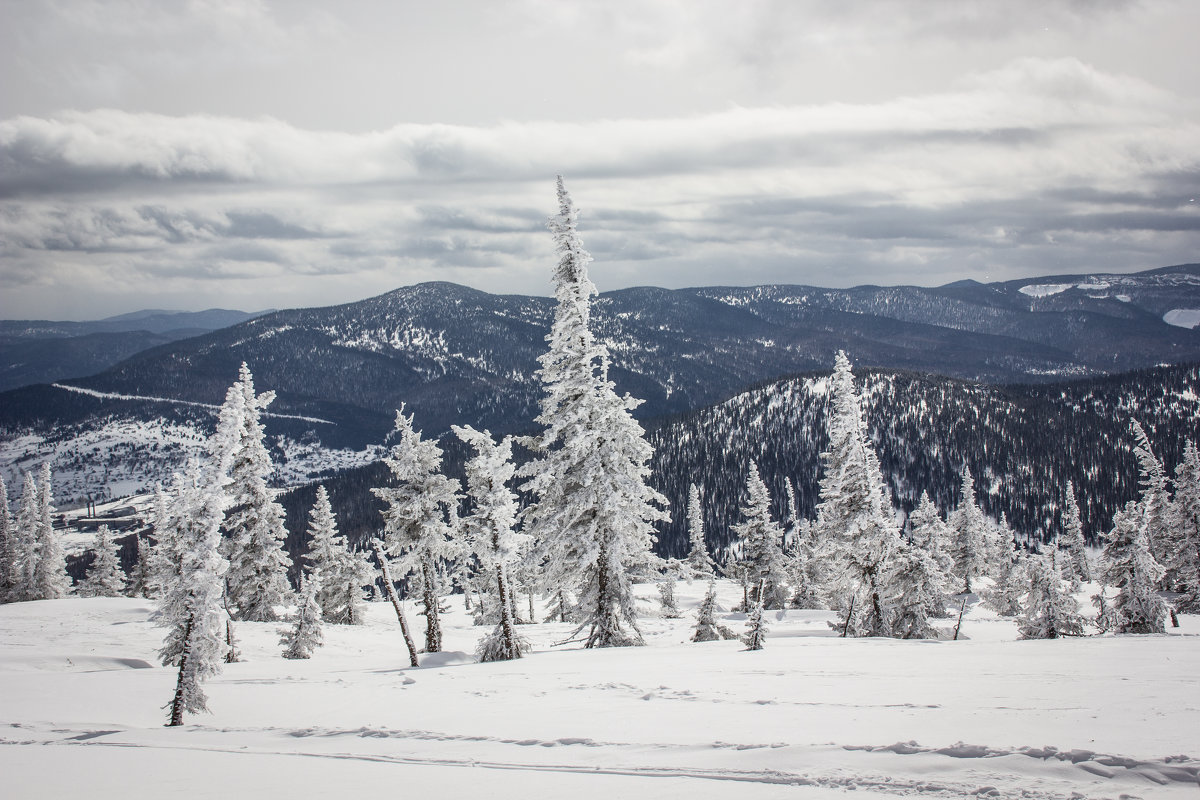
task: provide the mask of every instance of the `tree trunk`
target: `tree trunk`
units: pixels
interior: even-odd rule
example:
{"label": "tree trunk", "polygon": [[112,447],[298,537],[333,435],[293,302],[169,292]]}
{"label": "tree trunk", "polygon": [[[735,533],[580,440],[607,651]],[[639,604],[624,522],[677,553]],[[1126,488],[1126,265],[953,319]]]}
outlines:
{"label": "tree trunk", "polygon": [[436,576],[433,568],[427,559],[422,562],[423,591],[422,597],[427,623],[425,643],[425,652],[430,653],[441,652],[442,646],[442,637],[439,614],[439,603],[436,588]]}
{"label": "tree trunk", "polygon": [[176,689],[171,705],[170,717],[167,727],[179,726],[183,725],[183,719],[185,696],[185,677],[192,646],[192,634],[194,626],[194,612],[189,615],[185,625],[184,638],[184,646],[182,650]]}
{"label": "tree trunk", "polygon": [[497,575],[498,597],[501,617],[500,619],[502,634],[504,641],[504,648],[509,659],[521,658],[521,654],[517,639],[507,580],[503,565],[497,564]]}
{"label": "tree trunk", "polygon": [[386,592],[395,610],[410,657],[411,666],[419,667],[417,651],[413,641],[397,594],[392,581],[390,568],[382,547],[378,541],[373,541],[372,546],[380,563]]}

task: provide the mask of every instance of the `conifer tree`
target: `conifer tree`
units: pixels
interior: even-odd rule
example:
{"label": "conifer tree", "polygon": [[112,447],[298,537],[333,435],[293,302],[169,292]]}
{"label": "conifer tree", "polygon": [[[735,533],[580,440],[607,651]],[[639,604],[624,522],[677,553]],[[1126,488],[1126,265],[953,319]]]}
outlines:
{"label": "conifer tree", "polygon": [[912,545],[920,548],[932,558],[941,595],[929,593],[930,604],[924,609],[930,618],[946,618],[948,614],[950,583],[954,562],[951,553],[951,531],[927,493],[923,491],[916,507],[909,517],[910,540]]}
{"label": "conifer tree", "polygon": [[791,607],[799,609],[820,609],[826,607],[821,594],[820,577],[821,568],[817,544],[814,540],[814,526],[811,521],[800,519],[793,528],[789,547],[785,555],[786,570],[793,590],[791,601]]}
{"label": "conifer tree", "polygon": [[730,527],[740,543],[741,558],[738,564],[746,573],[749,582],[766,592],[766,596],[761,598],[753,593],[750,600],[762,602],[765,608],[776,609],[783,608],[787,600],[784,586],[786,575],[782,550],[783,530],[770,516],[770,494],[760,475],[757,465],[751,462],[747,476],[746,493],[740,512],[743,521]]}
{"label": "conifer tree", "polygon": [[172,495],[179,490],[178,479],[169,493],[157,482],[154,489],[154,502],[151,517],[151,526],[155,542],[148,554],[150,580],[149,584],[151,596],[161,599],[166,590],[178,580],[181,556],[180,545],[176,538],[179,528],[178,513],[171,508]]}
{"label": "conifer tree", "polygon": [[313,572],[303,577],[298,595],[297,619],[294,626],[281,632],[280,644],[285,646],[283,653],[284,659],[309,659],[315,649],[323,644],[322,610],[317,599],[321,581],[319,573]]}
{"label": "conifer tree", "polygon": [[510,567],[520,560],[522,550],[527,546],[529,537],[514,530],[517,516],[517,497],[508,486],[515,473],[512,457],[512,439],[507,437],[497,445],[489,432],[479,432],[468,426],[454,426],[453,430],[460,439],[474,447],[477,454],[466,463],[467,492],[474,505],[473,513],[463,521],[468,537],[476,543],[475,550],[484,572],[493,575],[498,619],[495,629],[479,643],[477,650],[480,660],[486,662],[520,658],[529,648],[529,643],[517,634],[515,604],[509,576]]}
{"label": "conifer tree", "polygon": [[704,522],[699,490],[693,482],[689,487],[687,508],[686,512],[690,547],[685,562],[689,569],[684,573],[690,584],[692,578],[708,578],[714,574],[716,566],[706,545]]}
{"label": "conifer tree", "polygon": [[323,621],[335,624],[361,624],[363,620],[362,588],[372,582],[373,572],[364,554],[352,551],[345,537],[339,534],[336,520],[325,486],[320,486],[317,490],[313,507],[310,511],[308,552],[302,556],[318,579],[314,583],[317,587],[316,601],[322,611]]}
{"label": "conifer tree", "polygon": [[66,559],[60,538],[53,528],[53,501],[51,469],[48,462],[42,463],[37,489],[36,564],[34,571],[33,599],[56,599],[65,596],[71,589],[71,580],[66,570]]}
{"label": "conifer tree", "polygon": [[1022,598],[1029,592],[1030,576],[1028,571],[1027,556],[1023,556],[1020,551],[1014,551],[1013,557],[1003,561],[995,585],[990,590],[985,592],[984,601],[987,606],[1001,616],[1014,617],[1022,613]]}
{"label": "conifer tree", "polygon": [[1115,633],[1159,633],[1165,630],[1166,607],[1156,591],[1164,571],[1152,555],[1146,530],[1149,526],[1148,515],[1142,502],[1130,500],[1114,517],[1113,527],[1104,537],[1103,545],[1101,583],[1116,589],[1118,593],[1108,608],[1108,616]]}
{"label": "conifer tree", "polygon": [[1147,538],[1151,553],[1162,569],[1159,588],[1174,589],[1178,578],[1168,567],[1172,548],[1173,536],[1169,527],[1170,501],[1167,476],[1162,464],[1155,454],[1148,437],[1140,423],[1135,419],[1130,422],[1134,438],[1134,453],[1139,465],[1139,488],[1140,524]]}
{"label": "conifer tree", "polygon": [[1091,573],[1087,558],[1087,550],[1080,512],[1073,484],[1068,482],[1066,495],[1061,542],[1060,555],[1065,556],[1067,577],[1077,582],[1091,580]]}
{"label": "conifer tree", "polygon": [[1176,586],[1182,595],[1179,602],[1180,611],[1195,612],[1200,611],[1200,452],[1192,441],[1185,446],[1183,459],[1177,467],[1174,480],[1175,492],[1169,511],[1169,528],[1171,535],[1166,557],[1168,562],[1167,567],[1175,574]]}
{"label": "conifer tree", "polygon": [[126,591],[129,596],[147,598],[151,597],[153,580],[150,557],[150,547],[147,537],[135,534],[134,540],[136,548],[136,558],[133,571],[130,575]]}
{"label": "conifer tree", "polygon": [[80,584],[78,592],[81,596],[96,597],[120,597],[125,587],[125,576],[120,566],[117,543],[112,539],[110,530],[107,525],[101,525],[97,530],[93,548],[93,560],[87,572],[85,580]]}
{"label": "conifer tree", "polygon": [[1066,589],[1056,561],[1055,546],[1051,544],[1045,553],[1027,558],[1028,590],[1019,623],[1019,631],[1022,639],[1052,639],[1067,636],[1077,636],[1083,634],[1083,619],[1078,610],[1078,603],[1073,595]]}
{"label": "conifer tree", "polygon": [[665,562],[663,574],[656,585],[660,596],[660,606],[663,617],[669,619],[676,619],[681,616],[676,597],[675,589],[679,574],[686,571],[683,563],[675,559],[670,559]]}
{"label": "conifer tree", "polygon": [[170,704],[169,726],[182,725],[184,713],[207,712],[207,698],[201,685],[202,681],[220,671],[228,647],[224,638],[223,577],[228,564],[219,552],[220,530],[226,504],[225,483],[228,477],[213,468],[205,476],[196,462],[191,462],[186,474],[177,476],[170,501],[175,510],[167,522],[173,529],[163,535],[178,558],[178,571],[174,576],[164,573],[166,581],[160,601],[159,625],[168,629],[159,653],[164,666],[173,665],[179,668],[175,695]]}
{"label": "conifer tree", "polygon": [[897,547],[889,566],[890,572],[888,584],[891,590],[890,604],[895,614],[892,624],[892,635],[901,639],[925,639],[938,638],[941,633],[928,622],[935,612],[940,612],[939,616],[945,616],[945,577],[933,556],[921,546],[901,541]]}
{"label": "conifer tree", "polygon": [[10,602],[13,588],[15,561],[14,557],[15,543],[15,533],[10,512],[6,483],[0,475],[0,603]]}
{"label": "conifer tree", "polygon": [[24,601],[37,599],[36,579],[38,556],[38,495],[36,483],[32,474],[26,470],[12,537],[12,585],[10,597],[13,601]]}
{"label": "conifer tree", "polygon": [[764,580],[760,579],[756,593],[757,599],[754,603],[747,620],[747,630],[742,640],[747,650],[752,651],[760,650],[764,648],[767,630],[767,626],[764,617],[764,604],[763,599],[767,594]]}
{"label": "conifer tree", "polygon": [[608,378],[608,353],[590,331],[590,299],[597,291],[586,273],[589,256],[576,233],[577,215],[560,177],[558,181],[559,214],[550,221],[559,259],[554,275],[557,310],[538,375],[545,390],[538,421],[546,429],[529,443],[538,456],[520,472],[530,479],[521,487],[537,498],[525,514],[526,529],[533,534],[544,584],[556,590],[569,587],[577,591],[578,632],[586,630],[585,648],[642,644],[631,583],[633,573],[650,574],[654,565],[652,523],[665,518],[665,498],[647,485],[651,449],[631,411],[640,403],[627,395],[621,398]]}
{"label": "conifer tree", "polygon": [[253,375],[243,361],[238,380],[230,387],[213,442],[213,462],[219,464],[228,459],[230,508],[223,526],[229,562],[227,584],[230,602],[236,607],[238,619],[253,621],[273,621],[278,619],[276,607],[285,603],[292,590],[287,577],[289,558],[284,548],[287,532],[283,524],[284,512],[267,483],[274,468],[264,443],[264,431],[260,418],[261,412],[274,400],[275,392],[255,393]]}
{"label": "conifer tree", "polygon": [[842,617],[837,627],[856,636],[891,636],[892,612],[888,604],[892,593],[886,585],[888,564],[899,539],[891,505],[873,446],[869,439],[861,402],[854,381],[849,360],[844,352],[838,352],[831,382],[831,408],[827,422],[829,430],[829,447],[822,455],[823,474],[820,483],[816,528],[830,569],[832,582],[829,591]]}
{"label": "conifer tree", "polygon": [[973,580],[987,574],[989,562],[989,534],[987,522],[975,499],[974,481],[968,467],[964,464],[961,474],[961,497],[958,507],[950,515],[947,522],[952,532],[952,553],[955,573],[963,582],[963,591],[969,594],[973,592]]}
{"label": "conifer tree", "polygon": [[425,652],[441,652],[442,633],[440,624],[441,565],[454,559],[459,554],[453,535],[458,525],[457,510],[460,498],[460,483],[440,474],[442,451],[436,442],[424,440],[414,428],[412,415],[405,416],[402,408],[397,412],[394,433],[398,440],[384,460],[392,474],[396,486],[372,489],[373,493],[388,505],[384,512],[384,541],[388,554],[395,557],[396,579],[410,578],[420,595],[426,622]]}
{"label": "conifer tree", "polygon": [[704,642],[735,638],[736,634],[728,628],[717,623],[716,619],[717,605],[716,589],[714,579],[710,579],[708,590],[697,612],[697,621],[692,639],[693,642]]}

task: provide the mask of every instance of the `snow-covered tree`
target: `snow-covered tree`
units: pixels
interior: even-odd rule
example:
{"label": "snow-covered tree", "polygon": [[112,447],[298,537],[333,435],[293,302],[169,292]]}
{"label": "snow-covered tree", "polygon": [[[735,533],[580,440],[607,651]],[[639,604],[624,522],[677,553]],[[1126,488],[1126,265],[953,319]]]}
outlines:
{"label": "snow-covered tree", "polygon": [[345,537],[339,534],[336,520],[325,486],[319,486],[311,509],[308,528],[309,544],[307,552],[303,557],[319,580],[313,581],[317,589],[316,601],[322,611],[323,621],[336,624],[361,624],[363,620],[363,587],[371,583],[374,575],[365,555],[351,550]]}
{"label": "snow-covered tree", "polygon": [[38,495],[36,483],[32,474],[27,471],[24,475],[24,482],[11,534],[12,564],[11,587],[9,596],[12,601],[23,601],[36,599],[36,578],[38,551]]}
{"label": "snow-covered tree", "polygon": [[[148,555],[150,578],[149,585],[151,595],[160,599],[168,588],[173,585],[179,576],[180,544],[175,538],[179,530],[178,510],[172,508],[172,496],[160,484],[156,484],[154,490],[154,502],[151,517],[151,526],[155,542]],[[172,493],[178,489],[177,482],[172,488]]]}
{"label": "snow-covered tree", "polygon": [[15,533],[10,512],[6,483],[0,475],[0,603],[10,602],[13,584],[15,539]]}
{"label": "snow-covered tree", "polygon": [[929,497],[927,493],[923,491],[916,507],[908,517],[910,544],[920,548],[932,558],[936,568],[938,583],[941,588],[941,596],[929,595],[930,603],[926,608],[927,615],[934,618],[944,618],[948,616],[947,607],[949,603],[950,580],[954,565],[954,561],[951,552],[951,530],[941,516],[937,507]]}
{"label": "snow-covered tree", "polygon": [[37,489],[36,560],[34,575],[33,599],[57,599],[67,594],[71,588],[71,580],[67,572],[65,555],[59,535],[55,532],[53,524],[53,501],[51,468],[48,462],[42,462]]}
{"label": "snow-covered tree", "polygon": [[771,498],[768,490],[760,475],[757,465],[751,461],[747,475],[745,498],[740,509],[740,515],[743,521],[730,527],[739,541],[741,557],[738,564],[745,573],[750,584],[762,588],[766,593],[766,597],[758,598],[756,589],[751,599],[756,602],[761,600],[765,608],[774,609],[784,608],[787,599],[785,587],[786,573],[782,547],[784,531],[771,517],[770,508]]}
{"label": "snow-covered tree", "polygon": [[692,639],[693,642],[702,642],[733,639],[737,636],[732,630],[716,622],[717,604],[717,594],[714,580],[710,579],[708,590],[697,612],[697,621]]}
{"label": "snow-covered tree", "polygon": [[999,615],[1007,617],[1015,617],[1022,613],[1022,598],[1027,594],[1030,583],[1027,561],[1028,557],[1023,555],[1021,551],[1014,551],[1012,557],[1003,561],[994,586],[984,592],[984,603]]}
{"label": "snow-covered tree", "polygon": [[747,630],[741,641],[746,645],[746,649],[752,651],[764,649],[767,630],[767,626],[764,617],[764,604],[763,599],[767,593],[765,581],[760,579],[755,594],[757,598],[750,611],[747,621]]}
{"label": "snow-covered tree", "polygon": [[1169,527],[1171,534],[1167,555],[1168,567],[1176,577],[1176,587],[1183,595],[1179,604],[1181,610],[1193,612],[1200,611],[1200,451],[1192,441],[1185,446],[1183,459],[1177,467],[1174,480],[1175,492],[1169,511]]}
{"label": "snow-covered tree", "polygon": [[674,559],[670,559],[665,562],[663,573],[656,585],[659,593],[661,612],[664,618],[675,619],[681,616],[675,592],[676,583],[680,574],[690,572],[690,568],[683,562]]}
{"label": "snow-covered tree", "polygon": [[705,538],[705,531],[699,489],[693,482],[689,487],[686,514],[690,548],[685,562],[689,569],[684,573],[689,583],[693,577],[708,578],[713,575],[716,566],[708,550]]}
{"label": "snow-covered tree", "polygon": [[318,601],[321,579],[319,573],[314,572],[302,577],[300,590],[297,597],[297,618],[294,626],[281,632],[280,644],[284,645],[283,658],[288,659],[309,659],[315,649],[323,644],[322,610]]}
{"label": "snow-covered tree", "polygon": [[273,621],[278,619],[276,607],[286,603],[291,592],[287,572],[290,560],[284,546],[288,534],[283,524],[284,512],[267,483],[274,469],[264,443],[264,431],[260,418],[261,412],[274,400],[275,392],[255,393],[253,375],[243,361],[238,379],[228,390],[211,448],[213,464],[228,463],[229,477],[228,489],[230,506],[223,528],[229,565],[227,584],[230,603],[236,607],[238,618],[251,621]]}
{"label": "snow-covered tree", "polygon": [[458,524],[457,513],[460,496],[460,483],[441,474],[442,451],[436,442],[422,439],[420,432],[414,429],[412,415],[405,416],[402,408],[397,412],[394,433],[397,440],[384,460],[392,474],[396,486],[372,489],[373,493],[388,505],[384,512],[384,542],[388,553],[396,559],[393,563],[397,579],[409,578],[420,594],[426,626],[425,652],[440,652],[442,641],[439,604],[442,563],[453,560],[459,553],[453,536]]}
{"label": "snow-covered tree", "polygon": [[126,592],[130,597],[151,598],[153,579],[150,556],[150,546],[147,538],[136,534],[134,539],[136,550],[135,561],[133,570],[129,577]]}
{"label": "snow-covered tree", "polygon": [[1160,588],[1173,589],[1176,583],[1176,577],[1168,567],[1174,537],[1170,528],[1170,500],[1167,475],[1161,462],[1155,454],[1148,437],[1140,423],[1135,419],[1131,423],[1134,440],[1134,454],[1138,461],[1141,516],[1141,524],[1149,543],[1151,553],[1163,569],[1163,574],[1160,580]]}
{"label": "snow-covered tree", "polygon": [[164,666],[174,665],[179,668],[175,695],[170,705],[170,726],[182,725],[184,713],[207,712],[207,699],[200,682],[220,671],[227,649],[224,633],[223,583],[227,562],[219,553],[220,529],[227,501],[225,491],[226,476],[213,469],[205,476],[196,462],[191,462],[186,474],[177,477],[170,498],[174,510],[168,522],[172,529],[164,535],[178,558],[178,574],[168,578],[160,602],[159,624],[168,630],[159,654]]}
{"label": "snow-covered tree", "polygon": [[888,636],[892,634],[891,592],[885,584],[888,574],[888,563],[899,540],[891,502],[867,428],[861,403],[847,356],[839,350],[831,382],[831,409],[828,417],[829,447],[821,456],[823,469],[817,508],[816,529],[830,567],[831,584],[829,593],[842,616],[838,628],[857,636]]}
{"label": "snow-covered tree", "polygon": [[507,437],[497,445],[488,431],[480,432],[468,426],[454,426],[453,430],[460,439],[474,447],[477,454],[466,462],[467,493],[473,504],[473,512],[463,522],[466,538],[476,544],[473,548],[484,572],[493,576],[498,620],[495,629],[479,643],[477,650],[480,660],[486,662],[520,658],[529,648],[529,643],[517,634],[515,605],[509,575],[512,565],[518,562],[530,537],[514,530],[518,509],[516,496],[508,486],[515,473],[512,457],[512,439]]}
{"label": "snow-covered tree", "polygon": [[889,605],[893,608],[892,635],[902,639],[923,639],[938,638],[941,633],[928,622],[931,617],[945,617],[945,576],[932,554],[918,544],[901,542],[893,555],[889,567],[888,585],[890,589]]}
{"label": "snow-covered tree", "polygon": [[821,579],[820,546],[815,540],[813,522],[809,520],[799,519],[792,529],[785,555],[785,563],[789,582],[792,588],[791,607],[801,609],[820,609],[826,607],[822,594]]}
{"label": "snow-covered tree", "polygon": [[525,514],[526,530],[533,535],[547,588],[574,588],[578,597],[577,612],[586,647],[608,647],[642,643],[631,583],[633,573],[651,574],[655,560],[651,548],[655,540],[652,523],[665,518],[665,499],[647,484],[651,448],[631,411],[640,403],[627,395],[621,398],[608,378],[608,353],[590,331],[590,299],[597,291],[586,273],[589,256],[576,233],[577,215],[560,177],[557,184],[560,213],[549,221],[560,260],[554,272],[556,312],[538,374],[545,391],[537,421],[546,428],[529,443],[538,456],[521,471],[529,480],[521,487],[536,498]]}
{"label": "snow-covered tree", "polygon": [[1022,639],[1052,639],[1067,636],[1077,636],[1083,634],[1083,619],[1079,612],[1077,601],[1064,582],[1056,562],[1055,545],[1050,545],[1045,553],[1027,558],[1028,590],[1019,621],[1019,631]]}
{"label": "snow-covered tree", "polygon": [[990,558],[989,547],[990,532],[988,523],[976,501],[973,477],[965,464],[961,473],[961,498],[958,506],[949,516],[947,523],[951,530],[951,553],[954,560],[954,572],[963,582],[963,591],[968,594],[973,592],[973,580],[988,574]]}
{"label": "snow-covered tree", "polygon": [[125,587],[125,576],[120,566],[117,542],[112,538],[110,529],[105,525],[101,525],[97,530],[92,550],[93,559],[85,578],[77,589],[80,596],[101,597],[120,597]]}
{"label": "snow-covered tree", "polygon": [[1068,482],[1065,498],[1065,508],[1063,518],[1063,531],[1059,539],[1061,556],[1065,562],[1064,569],[1067,578],[1076,581],[1091,581],[1091,573],[1087,557],[1086,543],[1078,504],[1073,484]]}
{"label": "snow-covered tree", "polygon": [[1103,538],[1101,583],[1118,590],[1107,610],[1115,633],[1159,633],[1165,630],[1166,607],[1156,591],[1164,571],[1152,555],[1147,532],[1149,524],[1147,511],[1141,502],[1131,500],[1114,517],[1113,527]]}

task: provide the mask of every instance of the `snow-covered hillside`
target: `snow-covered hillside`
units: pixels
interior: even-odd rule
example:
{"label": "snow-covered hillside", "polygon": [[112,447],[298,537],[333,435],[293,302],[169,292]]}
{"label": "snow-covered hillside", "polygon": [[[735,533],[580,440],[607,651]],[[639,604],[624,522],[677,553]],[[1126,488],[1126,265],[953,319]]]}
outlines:
{"label": "snow-covered hillside", "polygon": [[[365,627],[326,626],[326,644],[307,662],[280,658],[276,625],[243,623],[237,627],[246,659],[206,684],[213,713],[174,730],[162,727],[175,676],[154,658],[163,633],[150,622],[153,604],[139,599],[73,599],[0,605],[0,768],[6,797],[195,798],[332,797],[336,796],[730,798],[925,797],[1058,798],[1195,798],[1199,762],[1200,618],[1188,617],[1167,635],[1017,641],[1014,625],[978,608],[966,614],[963,642],[836,638],[823,611],[773,612],[766,650],[746,653],[738,642],[688,643],[702,584],[678,587],[684,620],[643,619],[649,647],[588,651],[561,644],[571,629],[559,623],[523,627],[535,650],[523,660],[479,665],[468,654],[484,629],[468,626],[458,597],[446,619],[448,653],[423,656],[422,668],[410,669],[390,605],[371,603]],[[726,609],[741,595],[736,586],[722,584]],[[725,613],[725,624],[741,631],[742,615]]]}

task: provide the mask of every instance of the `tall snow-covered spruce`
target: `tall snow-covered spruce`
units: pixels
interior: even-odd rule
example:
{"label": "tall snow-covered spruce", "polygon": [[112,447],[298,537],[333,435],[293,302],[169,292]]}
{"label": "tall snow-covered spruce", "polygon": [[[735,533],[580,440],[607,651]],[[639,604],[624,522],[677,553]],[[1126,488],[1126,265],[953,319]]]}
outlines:
{"label": "tall snow-covered spruce", "polygon": [[290,560],[284,548],[287,532],[283,524],[284,512],[267,483],[274,469],[264,443],[264,431],[259,415],[275,398],[274,392],[255,393],[253,377],[247,365],[242,363],[237,381],[229,388],[212,443],[214,464],[228,463],[229,511],[223,526],[229,568],[227,579],[229,597],[241,620],[273,621],[278,618],[276,608],[287,602],[291,589],[286,575]]}
{"label": "tall snow-covered spruce", "polygon": [[518,509],[516,496],[508,486],[515,473],[512,457],[512,440],[507,438],[497,444],[488,432],[479,432],[468,426],[454,426],[453,430],[462,441],[474,447],[477,453],[465,465],[469,497],[474,507],[472,513],[463,520],[463,526],[484,573],[491,573],[497,611],[497,624],[493,632],[479,641],[478,652],[480,660],[486,662],[520,658],[528,649],[528,643],[517,634],[515,606],[510,580],[510,569],[517,561],[529,537],[514,530]]}
{"label": "tall snow-covered spruce", "polygon": [[460,483],[440,474],[443,452],[436,442],[422,439],[420,432],[413,428],[413,415],[404,416],[403,408],[397,411],[394,433],[398,440],[384,460],[393,475],[396,486],[372,489],[373,493],[388,505],[384,512],[384,543],[388,553],[396,558],[397,580],[409,577],[421,597],[426,623],[425,652],[441,652],[442,636],[440,620],[441,570],[443,563],[453,560],[458,553],[454,535],[458,524],[457,511],[460,498]]}
{"label": "tall snow-covered spruce", "polygon": [[117,542],[113,540],[110,529],[105,525],[101,525],[97,531],[93,547],[93,560],[88,569],[86,577],[78,587],[78,593],[82,596],[115,597],[122,595],[125,585],[125,576],[120,566]]}
{"label": "tall snow-covered spruce", "polygon": [[181,726],[185,713],[207,712],[207,698],[201,686],[202,681],[220,671],[227,652],[224,630],[223,583],[228,562],[219,554],[220,526],[224,518],[227,475],[217,466],[204,471],[193,461],[185,475],[176,477],[170,499],[173,512],[164,522],[171,529],[163,537],[173,551],[162,556],[176,559],[177,573],[163,573],[163,587],[158,624],[168,629],[159,653],[163,666],[178,666],[176,690],[171,702],[168,726]]}
{"label": "tall snow-covered spruce", "polygon": [[362,624],[363,614],[362,588],[373,581],[374,574],[364,553],[351,551],[345,537],[339,534],[336,519],[325,486],[319,486],[310,512],[308,551],[303,557],[317,577],[316,601],[321,609],[323,621],[338,624]]}
{"label": "tall snow-covered spruce", "polygon": [[651,550],[655,537],[651,523],[666,518],[664,497],[647,485],[651,449],[631,411],[641,402],[618,394],[608,376],[608,351],[590,330],[590,301],[597,291],[586,270],[591,259],[576,233],[578,217],[560,176],[557,185],[559,213],[549,221],[559,259],[553,275],[557,308],[539,374],[545,392],[537,421],[546,428],[529,442],[537,457],[521,471],[529,480],[521,487],[536,497],[525,516],[526,530],[533,534],[545,587],[573,587],[578,597],[576,613],[586,648],[642,644],[632,588],[633,575],[650,573],[656,560]]}
{"label": "tall snow-covered spruce", "polygon": [[[751,599],[767,609],[782,609],[787,599],[784,585],[786,577],[782,545],[784,530],[771,516],[770,509],[771,498],[768,490],[760,475],[757,465],[751,462],[748,469],[745,500],[740,509],[742,521],[730,528],[737,537],[741,555],[738,565],[745,573],[753,589]],[[765,592],[765,596],[759,597],[759,591]]]}
{"label": "tall snow-covered spruce", "polygon": [[831,568],[830,596],[841,615],[839,626],[846,633],[858,636],[892,636],[893,630],[892,588],[888,586],[890,561],[899,543],[899,533],[876,453],[869,438],[861,400],[855,385],[848,356],[839,350],[831,382],[831,409],[828,422],[830,440],[828,450],[821,454],[823,468],[817,510],[816,530]]}

